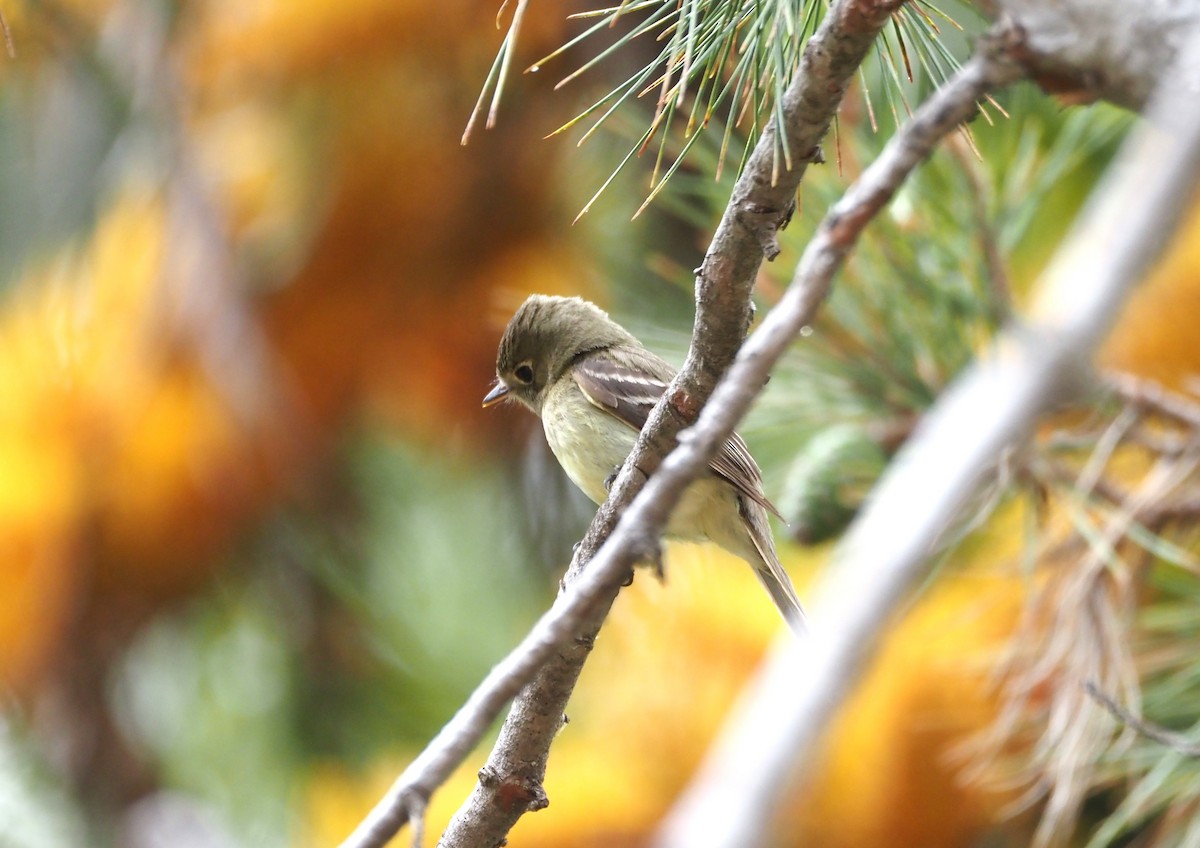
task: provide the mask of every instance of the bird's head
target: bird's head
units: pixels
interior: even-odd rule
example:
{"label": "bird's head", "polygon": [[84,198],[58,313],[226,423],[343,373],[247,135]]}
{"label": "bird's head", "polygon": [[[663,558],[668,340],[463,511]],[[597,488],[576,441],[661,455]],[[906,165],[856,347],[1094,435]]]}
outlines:
{"label": "bird's head", "polygon": [[634,337],[613,321],[596,305],[577,297],[532,295],[521,306],[510,321],[501,339],[497,357],[497,383],[482,401],[485,408],[507,398],[514,398],[540,414],[546,391],[579,357],[607,348],[636,342]]}

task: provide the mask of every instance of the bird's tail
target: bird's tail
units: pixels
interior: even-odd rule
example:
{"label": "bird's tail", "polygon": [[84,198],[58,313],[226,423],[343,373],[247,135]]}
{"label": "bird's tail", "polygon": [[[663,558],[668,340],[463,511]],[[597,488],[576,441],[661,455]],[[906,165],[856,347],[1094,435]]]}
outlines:
{"label": "bird's tail", "polygon": [[756,505],[743,502],[742,514],[758,557],[753,564],[756,575],[767,591],[778,610],[796,635],[805,636],[809,631],[807,618],[794,587],[777,554],[765,511]]}

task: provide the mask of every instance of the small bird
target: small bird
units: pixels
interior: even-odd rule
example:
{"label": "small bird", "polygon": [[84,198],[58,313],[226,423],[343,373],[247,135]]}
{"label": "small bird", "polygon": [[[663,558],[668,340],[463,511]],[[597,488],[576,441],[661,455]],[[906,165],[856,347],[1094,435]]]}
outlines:
{"label": "small bird", "polygon": [[[598,505],[606,500],[609,479],[623,465],[651,411],[676,373],[674,368],[647,348],[594,304],[577,297],[531,295],[517,311],[504,331],[497,354],[497,382],[482,400],[484,408],[514,397],[541,418],[549,447],[571,480]],[[666,531],[670,537],[692,541],[709,540],[748,562],[789,625],[799,633],[806,629],[805,615],[791,582],[776,553],[766,513],[780,514],[763,494],[761,474],[744,441],[734,433],[710,462],[710,473],[692,483],[673,512]]]}

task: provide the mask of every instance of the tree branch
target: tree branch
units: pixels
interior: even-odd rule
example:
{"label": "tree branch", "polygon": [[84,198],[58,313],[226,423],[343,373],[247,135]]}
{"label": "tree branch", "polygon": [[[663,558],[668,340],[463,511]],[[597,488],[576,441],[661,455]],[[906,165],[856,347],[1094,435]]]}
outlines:
{"label": "tree branch", "polygon": [[[483,773],[496,779],[481,782],[450,824],[439,844],[447,847],[497,844],[528,808],[508,801],[511,786],[527,787],[539,803],[545,798],[541,790],[550,744],[590,649],[629,569],[646,552],[654,549],[668,518],[687,484],[701,473],[721,441],[711,442],[703,459],[684,470],[674,483],[643,495],[630,505],[685,427],[692,422],[737,353],[750,322],[750,295],[763,258],[773,259],[779,252],[775,234],[789,220],[807,163],[815,158],[853,76],[879,33],[903,0],[838,0],[803,50],[800,68],[783,99],[784,131],[794,168],[776,173],[777,127],[769,123],[741,175],[695,280],[697,310],[691,346],[681,371],[653,411],[604,506],[599,510],[564,579],[564,588],[578,584],[585,573],[602,572],[612,576],[596,582],[598,594],[573,643],[559,650],[515,701]],[[604,561],[592,558],[611,535]],[[629,505],[629,513],[617,529],[617,519]]]}
{"label": "tree branch", "polygon": [[[691,348],[682,370],[652,414],[627,462],[575,555],[556,602],[521,643],[489,675],[345,842],[342,848],[373,848],[384,845],[409,819],[410,811],[438,788],[478,742],[505,703],[519,691],[475,791],[454,818],[439,844],[449,846],[499,845],[521,814],[547,804],[542,785],[550,745],[561,724],[563,711],[600,627],[634,562],[654,546],[686,484],[702,471],[706,457],[675,472],[666,484],[633,500],[683,427],[691,423],[735,355],[750,323],[750,293],[764,256],[771,259],[779,252],[774,233],[787,223],[806,164],[815,157],[851,79],[883,26],[903,0],[836,0],[803,51],[800,69],[784,96],[785,135],[794,168],[775,175],[776,129],[772,123],[758,142],[737,185],[696,279],[697,312]],[[719,443],[709,440],[708,456]]]}
{"label": "tree branch", "polygon": [[[1132,5],[1124,0],[983,0],[980,4],[988,14],[1005,16],[1027,33],[1021,60],[1036,81],[1047,91],[1081,103],[1102,98],[1134,110],[1143,110],[1157,84],[1180,58],[1196,67],[1200,59],[1180,51],[1195,24],[1200,21],[1200,2],[1185,0],[1148,0]],[[1175,72],[1196,77],[1180,66]]]}
{"label": "tree branch", "polygon": [[[1182,76],[1170,74],[1148,116],[1159,126],[1138,128],[1042,279],[1040,306],[1031,325],[1009,328],[987,360],[979,362],[950,389],[923,422],[876,489],[866,509],[843,542],[817,594],[814,629],[823,639],[802,644],[779,641],[717,741],[696,781],[680,800],[664,832],[663,845],[695,845],[720,846],[751,846],[794,785],[793,774],[811,762],[824,728],[871,658],[885,628],[911,588],[925,576],[924,567],[962,507],[994,467],[999,456],[1028,431],[1038,414],[1073,390],[1088,372],[1089,360],[1127,296],[1176,229],[1200,179],[1200,103],[1193,93],[1200,82],[1194,66]],[[1194,35],[1180,55],[1195,55],[1200,46]]]}

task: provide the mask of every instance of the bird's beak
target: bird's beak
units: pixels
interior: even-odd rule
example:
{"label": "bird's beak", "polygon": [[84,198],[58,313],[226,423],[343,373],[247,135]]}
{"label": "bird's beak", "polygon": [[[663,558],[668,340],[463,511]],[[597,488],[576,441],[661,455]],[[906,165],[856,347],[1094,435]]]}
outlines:
{"label": "bird's beak", "polygon": [[498,380],[495,386],[487,393],[482,402],[482,407],[485,408],[492,406],[504,399],[509,394],[509,387],[502,382]]}

